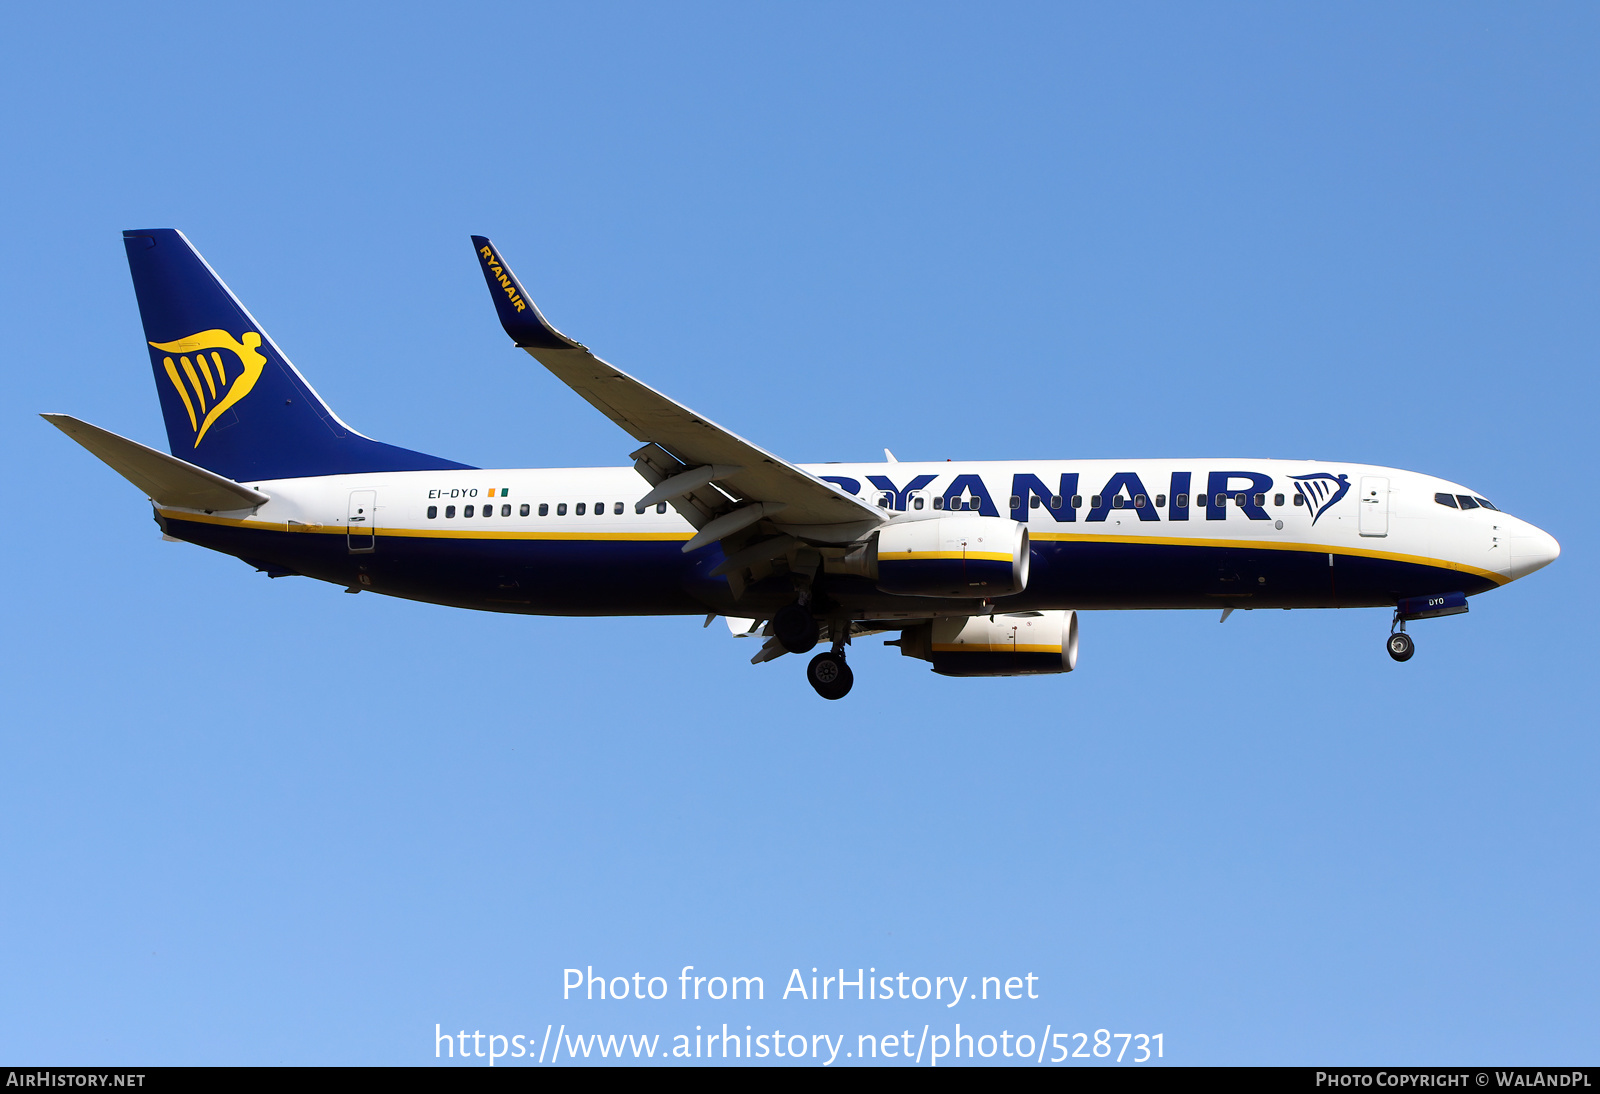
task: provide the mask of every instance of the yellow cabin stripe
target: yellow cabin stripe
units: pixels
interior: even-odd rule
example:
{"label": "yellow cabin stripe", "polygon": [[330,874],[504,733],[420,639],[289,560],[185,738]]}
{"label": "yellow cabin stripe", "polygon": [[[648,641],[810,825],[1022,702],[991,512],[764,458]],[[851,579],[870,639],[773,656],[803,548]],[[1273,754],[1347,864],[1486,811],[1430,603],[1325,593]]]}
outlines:
{"label": "yellow cabin stripe", "polygon": [[[410,538],[504,540],[668,541],[683,542],[692,537],[692,532],[623,533],[583,532],[532,532],[466,529],[408,529],[379,527],[375,529],[357,528],[358,534],[398,538]],[[255,520],[245,520],[159,508],[156,510],[166,517],[184,521],[248,529],[306,534],[345,535],[351,530],[343,525],[323,525],[315,527]]]}
{"label": "yellow cabin stripe", "polygon": [[[1491,580],[1502,586],[1512,580],[1506,575],[1449,560],[1370,549],[1319,544],[1248,540],[1194,539],[1170,537],[1042,532],[1031,534],[1031,539],[1045,541],[1269,550],[1383,559],[1458,571]],[[408,538],[505,540],[681,542],[691,539],[693,532],[566,532],[482,530],[462,528],[412,529],[382,527],[362,532],[383,537]],[[164,516],[183,521],[269,531],[346,535],[349,529],[342,525],[307,526],[254,520],[246,520],[160,508],[156,510]],[[962,552],[920,552],[880,556],[879,562],[963,558]],[[967,559],[1011,561],[1011,554],[967,553]]]}
{"label": "yellow cabin stripe", "polygon": [[1511,580],[1508,576],[1469,565],[1448,560],[1372,549],[1307,543],[1295,543],[1255,540],[1197,539],[1135,535],[1082,534],[1045,532],[1030,534],[1030,539],[1063,542],[1094,542],[1193,547],[1212,547],[1285,551],[1383,559],[1458,571],[1489,579],[1503,585]]}

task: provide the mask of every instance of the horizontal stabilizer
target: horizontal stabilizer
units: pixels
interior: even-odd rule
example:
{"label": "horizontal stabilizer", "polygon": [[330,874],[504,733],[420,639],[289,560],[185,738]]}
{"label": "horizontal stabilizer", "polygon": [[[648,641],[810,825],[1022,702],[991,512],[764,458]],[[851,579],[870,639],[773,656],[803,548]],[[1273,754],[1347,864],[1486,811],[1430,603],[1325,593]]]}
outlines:
{"label": "horizontal stabilizer", "polygon": [[43,418],[61,430],[141,490],[157,505],[211,511],[230,511],[258,506],[269,500],[267,495],[200,467],[64,414],[41,414]]}

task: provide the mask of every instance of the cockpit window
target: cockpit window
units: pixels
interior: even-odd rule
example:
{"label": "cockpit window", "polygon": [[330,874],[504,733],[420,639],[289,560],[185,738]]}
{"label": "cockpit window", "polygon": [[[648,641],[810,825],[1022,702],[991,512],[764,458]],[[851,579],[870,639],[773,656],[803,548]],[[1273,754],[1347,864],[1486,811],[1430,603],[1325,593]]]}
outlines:
{"label": "cockpit window", "polygon": [[1479,508],[1478,502],[1468,495],[1457,495],[1457,499],[1460,504],[1460,508],[1464,510],[1469,510]]}
{"label": "cockpit window", "polygon": [[1474,496],[1474,500],[1482,507],[1494,511],[1498,511],[1497,507],[1487,500],[1481,497]]}
{"label": "cockpit window", "polygon": [[1439,492],[1435,494],[1435,499],[1436,503],[1453,508],[1458,508],[1457,503],[1454,496],[1448,493]]}

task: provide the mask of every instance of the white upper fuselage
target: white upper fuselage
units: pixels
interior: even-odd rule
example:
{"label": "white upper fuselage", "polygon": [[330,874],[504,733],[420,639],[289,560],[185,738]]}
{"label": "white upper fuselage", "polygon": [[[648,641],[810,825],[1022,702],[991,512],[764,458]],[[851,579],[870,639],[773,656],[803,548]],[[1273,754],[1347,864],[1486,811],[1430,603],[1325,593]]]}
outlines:
{"label": "white upper fuselage", "polygon": [[[952,462],[806,465],[805,470],[884,508],[897,520],[928,519],[953,506],[953,488],[965,504],[1025,523],[1036,543],[1050,540],[1240,546],[1272,550],[1318,551],[1427,563],[1504,583],[1548,564],[1560,552],[1554,538],[1527,522],[1496,509],[1449,507],[1436,498],[1483,499],[1464,485],[1428,475],[1378,466],[1320,461],[1195,459]],[[561,468],[549,469],[391,472],[254,482],[272,500],[238,521],[241,527],[343,533],[354,521],[385,536],[455,539],[687,540],[695,529],[669,506],[636,512],[635,502],[651,488],[632,468]],[[357,515],[351,509],[354,491],[373,491],[374,513]],[[1198,506],[1196,497],[1225,493],[1226,504]]]}

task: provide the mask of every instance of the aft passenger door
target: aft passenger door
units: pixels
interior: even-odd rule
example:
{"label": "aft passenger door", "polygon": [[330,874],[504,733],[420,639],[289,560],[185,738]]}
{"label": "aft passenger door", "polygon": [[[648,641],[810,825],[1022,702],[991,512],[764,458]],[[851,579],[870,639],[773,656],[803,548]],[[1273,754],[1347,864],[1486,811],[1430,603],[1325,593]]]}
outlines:
{"label": "aft passenger door", "polygon": [[1359,516],[1359,534],[1364,537],[1382,537],[1387,535],[1389,512],[1389,481],[1386,477],[1364,476],[1360,481]]}
{"label": "aft passenger door", "polygon": [[369,553],[375,551],[375,504],[376,492],[372,490],[357,490],[350,493],[347,517],[347,540],[349,553]]}

